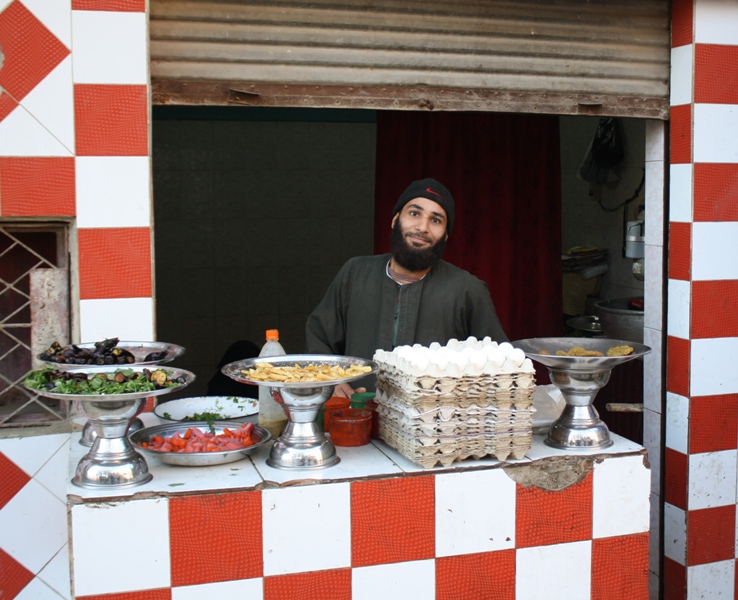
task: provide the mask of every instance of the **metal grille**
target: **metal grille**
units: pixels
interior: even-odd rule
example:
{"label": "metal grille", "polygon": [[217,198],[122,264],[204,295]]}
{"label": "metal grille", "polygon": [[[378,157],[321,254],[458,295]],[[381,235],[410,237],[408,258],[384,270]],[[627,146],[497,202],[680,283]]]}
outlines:
{"label": "metal grille", "polygon": [[[34,306],[33,285],[34,274],[41,270],[63,271],[63,281],[68,281],[68,266],[66,246],[66,228],[62,225],[18,224],[0,223],[0,428],[46,425],[65,421],[67,414],[66,403],[38,396],[21,385],[25,375],[33,366],[35,348],[34,343],[33,324],[38,312]],[[69,310],[68,289],[63,289],[63,294],[68,331]]]}

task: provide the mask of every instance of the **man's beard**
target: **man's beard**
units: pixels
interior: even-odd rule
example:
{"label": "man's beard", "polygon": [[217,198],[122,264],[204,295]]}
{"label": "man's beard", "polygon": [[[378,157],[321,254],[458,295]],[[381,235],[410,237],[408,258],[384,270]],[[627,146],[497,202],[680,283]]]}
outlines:
{"label": "man's beard", "polygon": [[393,256],[396,262],[401,266],[411,272],[423,271],[432,267],[441,257],[446,243],[445,236],[433,245],[425,248],[416,248],[410,245],[406,239],[403,233],[399,217],[392,228],[391,237],[391,247]]}

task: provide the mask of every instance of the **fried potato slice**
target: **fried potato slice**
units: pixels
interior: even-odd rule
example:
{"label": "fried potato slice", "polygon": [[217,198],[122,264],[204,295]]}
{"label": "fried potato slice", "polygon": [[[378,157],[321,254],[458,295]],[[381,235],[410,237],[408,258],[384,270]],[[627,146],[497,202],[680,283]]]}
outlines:
{"label": "fried potato slice", "polygon": [[301,365],[296,363],[292,366],[276,366],[266,362],[256,364],[254,368],[240,370],[250,380],[270,382],[290,383],[332,381],[363,374],[370,373],[372,367],[353,364],[344,365],[334,364],[327,364],[317,365],[313,364]]}
{"label": "fried potato slice", "polygon": [[634,348],[628,345],[622,345],[620,346],[616,346],[608,349],[606,354],[611,357],[616,356],[626,356],[631,354],[634,352]]}

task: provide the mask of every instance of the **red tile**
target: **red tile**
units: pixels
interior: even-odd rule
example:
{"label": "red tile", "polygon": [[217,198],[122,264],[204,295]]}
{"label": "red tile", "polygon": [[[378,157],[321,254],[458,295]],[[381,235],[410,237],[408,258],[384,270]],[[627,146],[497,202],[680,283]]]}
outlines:
{"label": "red tile", "polygon": [[728,104],[738,104],[738,46],[723,45],[695,44],[694,99],[695,103]]}
{"label": "red tile", "polygon": [[171,570],[173,586],[180,586],[261,577],[263,573],[263,561],[261,491],[218,494],[171,498],[169,504]]}
{"label": "red tile", "polygon": [[108,11],[131,12],[146,12],[145,0],[72,0],[72,10]]}
{"label": "red tile", "polygon": [[11,600],[17,596],[28,584],[34,578],[33,574],[0,548],[0,597],[4,599]]}
{"label": "red tile", "polygon": [[686,455],[667,447],[664,450],[664,500],[674,506],[683,510],[687,510],[688,457]]}
{"label": "red tile", "polygon": [[649,533],[630,535],[592,540],[592,600],[649,600]]}
{"label": "red tile", "polygon": [[689,427],[689,453],[694,454],[738,449],[738,394],[729,394],[727,395],[692,397],[690,400]]}
{"label": "red tile", "polygon": [[716,280],[714,281],[696,281],[692,283],[691,326],[691,339],[731,337],[738,337],[738,280]]}
{"label": "red tile", "polygon": [[435,496],[433,476],[419,476],[351,483],[351,494],[352,566],[356,567],[434,558],[435,554]]}
{"label": "red tile", "polygon": [[172,597],[170,588],[157,588],[159,589],[142,590],[129,592],[82,596],[75,596],[76,600],[171,600]]}
{"label": "red tile", "polygon": [[668,391],[687,397],[689,396],[690,373],[690,341],[672,336],[667,336],[667,379],[666,383]]}
{"label": "red tile", "polygon": [[332,570],[301,573],[288,575],[264,577],[264,600],[325,600],[329,598],[333,600],[352,600],[352,580],[351,569]]}
{"label": "red tile", "polygon": [[691,223],[671,222],[669,228],[669,261],[668,266],[669,274],[669,278],[688,281],[691,279]]}
{"label": "red tile", "polygon": [[671,6],[672,14],[671,22],[672,32],[672,48],[674,48],[692,43],[693,37],[693,6],[694,0],[672,0]]}
{"label": "red tile", "polygon": [[60,157],[14,157],[4,158],[0,157],[0,205],[2,209],[2,216],[73,216],[76,210],[75,197],[75,169],[74,158]]}
{"label": "red tile", "polygon": [[0,485],[0,510],[30,481],[31,477],[0,451],[0,481],[2,481],[2,485]]}
{"label": "red tile", "polygon": [[716,562],[735,558],[735,524],[736,504],[730,505],[687,512],[687,566],[691,566]]}
{"label": "red tile", "polygon": [[689,104],[670,107],[670,160],[672,164],[684,164],[691,163],[692,159],[692,152],[691,148],[692,144],[692,106]]}
{"label": "red tile", "polygon": [[148,156],[148,107],[147,89],[145,85],[83,85],[79,84],[74,86],[76,147],[78,156]]}
{"label": "red tile", "polygon": [[516,550],[502,550],[502,551],[438,558],[436,560],[436,600],[515,600],[516,564]]}
{"label": "red tile", "polygon": [[17,101],[10,96],[7,92],[4,92],[0,87],[0,122],[13,111],[18,105]]}
{"label": "red tile", "polygon": [[80,299],[89,299],[151,297],[152,293],[151,249],[151,234],[149,228],[111,228],[91,229],[80,228],[78,232],[78,240],[80,271]]}
{"label": "red tile", "polygon": [[713,222],[738,221],[738,164],[725,164],[695,163],[693,172],[694,188],[693,217],[695,222]]}
{"label": "red tile", "polygon": [[13,1],[0,13],[0,45],[5,58],[3,66],[0,70],[0,88],[4,88],[18,103],[61,62],[71,52],[19,1]]}
{"label": "red tile", "polygon": [[517,484],[516,500],[516,548],[522,548],[586,540],[592,538],[592,474],[590,473],[581,481],[563,490],[551,491],[532,486],[527,488]]}
{"label": "red tile", "polygon": [[687,568],[668,557],[664,557],[663,570],[661,579],[663,588],[663,596],[664,600],[685,600],[687,597],[686,592]]}

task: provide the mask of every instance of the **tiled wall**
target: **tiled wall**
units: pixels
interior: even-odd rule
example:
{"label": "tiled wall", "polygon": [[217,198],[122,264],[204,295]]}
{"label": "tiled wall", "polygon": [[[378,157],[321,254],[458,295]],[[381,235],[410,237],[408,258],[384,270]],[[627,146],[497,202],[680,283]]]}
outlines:
{"label": "tiled wall", "polygon": [[736,577],[736,499],[738,383],[735,358],[738,353],[738,144],[738,7],[735,2],[679,0],[673,3],[669,236],[667,408],[665,461],[664,580],[667,598],[734,597]]}
{"label": "tiled wall", "polygon": [[[380,598],[387,600],[538,600],[549,597],[577,600],[646,600],[648,596],[648,470],[642,455],[612,456],[595,463],[593,471],[568,487],[554,491],[516,483],[502,468],[283,487],[258,491],[229,491],[120,501],[103,505],[88,502],[71,506],[76,595],[79,600],[137,598],[180,600],[229,596],[259,600],[369,600]],[[118,555],[128,557],[128,572],[102,551],[96,531],[115,531]]]}
{"label": "tiled wall", "polygon": [[0,71],[0,217],[76,216],[78,246],[72,249],[78,260],[78,277],[73,284],[79,295],[79,312],[74,321],[83,340],[94,340],[115,336],[125,339],[153,339],[149,140],[148,43],[147,17],[144,0],[77,0],[58,2],[31,0],[0,0],[0,47],[5,60]]}
{"label": "tiled wall", "polygon": [[305,322],[341,265],[351,256],[373,254],[375,127],[372,113],[364,113],[352,122],[345,111],[278,111],[281,121],[263,120],[261,111],[243,108],[232,110],[186,110],[190,118],[154,119],[153,128],[157,333],[159,339],[180,344],[187,350],[177,364],[196,373],[199,379],[185,391],[188,396],[203,392],[228,346],[244,338],[262,346],[266,329],[279,328],[281,343],[289,353],[305,352]]}

